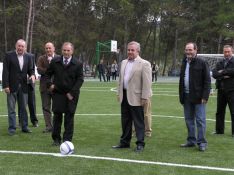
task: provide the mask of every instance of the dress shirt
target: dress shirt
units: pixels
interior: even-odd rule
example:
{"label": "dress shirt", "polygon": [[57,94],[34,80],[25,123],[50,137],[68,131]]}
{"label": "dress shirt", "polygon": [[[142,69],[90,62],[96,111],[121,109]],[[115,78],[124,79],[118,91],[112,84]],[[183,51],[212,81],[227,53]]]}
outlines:
{"label": "dress shirt", "polygon": [[16,52],[19,63],[20,68],[22,71],[23,67],[24,61],[23,55],[18,55],[17,52]]}
{"label": "dress shirt", "polygon": [[54,54],[51,56],[47,56],[47,58],[49,62],[49,64],[54,56]]}
{"label": "dress shirt", "polygon": [[129,77],[130,79],[130,74],[132,70],[134,63],[135,59],[130,60],[129,58],[128,61],[124,71],[124,87],[123,85],[124,89],[127,89],[128,85]]}
{"label": "dress shirt", "polygon": [[189,93],[189,72],[190,66],[190,62],[187,58],[186,69],[185,69],[184,84],[184,91],[185,93]]}
{"label": "dress shirt", "polygon": [[68,58],[63,57],[63,62],[65,65],[65,58],[67,60],[67,64],[66,64],[67,66],[70,62],[72,57]]}

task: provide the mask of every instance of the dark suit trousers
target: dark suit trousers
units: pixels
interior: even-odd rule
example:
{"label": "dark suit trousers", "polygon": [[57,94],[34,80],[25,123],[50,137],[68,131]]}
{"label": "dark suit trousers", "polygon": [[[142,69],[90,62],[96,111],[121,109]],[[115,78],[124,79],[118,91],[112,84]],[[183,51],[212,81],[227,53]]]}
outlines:
{"label": "dark suit trousers", "polygon": [[222,90],[218,90],[217,100],[217,104],[216,121],[216,132],[219,134],[223,134],[224,132],[225,124],[224,119],[225,121],[225,113],[227,104],[228,104],[230,111],[232,123],[232,134],[234,134],[234,91],[228,92],[226,92]]}
{"label": "dark suit trousers", "polygon": [[36,124],[34,123],[39,121],[38,120],[36,116],[36,103],[35,99],[36,101],[35,97],[35,84],[32,85],[34,86],[32,89],[31,85],[27,85],[30,87],[28,89],[29,89],[28,92],[28,106],[30,114],[30,119],[32,124]]}
{"label": "dark suit trousers", "polygon": [[132,123],[134,123],[136,134],[137,139],[136,144],[144,146],[145,145],[144,140],[145,125],[144,124],[144,116],[143,107],[141,106],[133,106],[129,105],[127,98],[127,92],[125,89],[123,92],[123,100],[121,104],[121,113],[122,131],[122,135],[120,140],[120,144],[125,145],[130,145],[130,143],[132,135]]}
{"label": "dark suit trousers", "polygon": [[[72,141],[73,134],[74,130],[74,113],[66,112],[64,115],[64,126],[63,141]],[[53,127],[52,136],[53,140],[61,142],[59,141],[63,140],[61,138],[60,132],[61,134],[61,127],[63,120],[63,113],[54,113],[53,123]]]}
{"label": "dark suit trousers", "polygon": [[99,72],[99,78],[101,83],[102,79],[101,77],[103,77],[104,83],[106,81],[105,78],[104,72]]}

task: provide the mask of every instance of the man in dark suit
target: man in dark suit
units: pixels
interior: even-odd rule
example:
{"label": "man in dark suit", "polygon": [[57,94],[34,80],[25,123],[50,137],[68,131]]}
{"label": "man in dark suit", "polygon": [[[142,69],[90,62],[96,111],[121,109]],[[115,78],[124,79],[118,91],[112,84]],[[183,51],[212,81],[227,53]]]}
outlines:
{"label": "man in dark suit", "polygon": [[152,96],[152,92],[151,87],[152,83],[151,64],[147,61],[143,59],[139,56],[140,50],[140,44],[134,41],[129,43],[128,44],[128,58],[122,61],[121,66],[119,78],[118,89],[117,93],[118,99],[121,104],[121,114],[122,130],[122,134],[119,145],[113,146],[112,148],[116,149],[129,148],[131,140],[132,134],[132,123],[134,123],[136,134],[137,141],[136,142],[137,147],[135,149],[136,152],[143,152],[145,144],[144,139],[145,132],[144,117],[143,106],[149,101],[151,96]]}
{"label": "man in dark suit", "polygon": [[[59,56],[55,54],[55,48],[53,43],[49,42],[45,44],[45,52],[46,54],[39,57],[37,63],[37,70],[40,75],[41,75],[40,80],[40,92],[42,104],[42,109],[44,117],[45,122],[45,126],[46,126],[42,133],[45,133],[52,132],[53,125],[52,124],[52,114],[51,109],[52,93],[48,90],[47,85],[45,73],[48,68],[51,61],[54,57],[58,57]],[[51,80],[52,82],[52,79]]]}
{"label": "man in dark suit", "polygon": [[3,78],[2,76],[3,82],[2,81],[4,90],[7,95],[8,118],[9,125],[8,130],[9,135],[13,135],[15,134],[16,126],[16,116],[15,107],[16,101],[18,102],[19,106],[20,120],[21,122],[22,132],[27,133],[31,133],[31,131],[28,127],[28,117],[26,109],[26,107],[28,99],[28,94],[27,76],[29,76],[30,81],[35,82],[35,76],[30,54],[26,53],[26,43],[24,40],[20,39],[16,42],[15,48],[16,46],[16,51],[11,51],[6,53],[5,58],[3,62]]}
{"label": "man in dark suit", "polygon": [[[53,145],[59,146],[62,140],[65,141],[72,141],[73,134],[74,128],[74,113],[75,113],[79,97],[80,89],[83,83],[83,67],[81,63],[75,58],[73,56],[74,47],[72,43],[68,42],[65,42],[62,47],[62,56],[53,58],[46,72],[46,78],[50,91],[53,93],[52,98],[53,103],[52,108],[54,114],[52,135],[53,141]],[[63,118],[64,113],[64,127],[63,140],[60,135],[61,131],[61,127]],[[51,78],[53,75],[53,82],[51,82]]]}
{"label": "man in dark suit", "polygon": [[232,46],[228,45],[225,45],[223,49],[224,59],[222,60],[217,63],[215,68],[213,71],[213,76],[216,80],[216,88],[218,89],[217,100],[216,124],[216,129],[214,133],[215,134],[224,134],[225,124],[224,125],[225,114],[227,103],[228,105],[230,110],[232,123],[232,137],[234,137],[234,63],[233,50]]}

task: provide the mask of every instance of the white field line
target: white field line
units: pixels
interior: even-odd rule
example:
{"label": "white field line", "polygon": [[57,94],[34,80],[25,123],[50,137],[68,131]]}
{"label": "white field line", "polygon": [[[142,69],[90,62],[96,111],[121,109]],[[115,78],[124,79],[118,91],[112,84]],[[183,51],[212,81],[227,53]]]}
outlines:
{"label": "white field line", "polygon": [[234,172],[234,169],[229,168],[225,168],[208,166],[193,165],[185,164],[181,164],[162,162],[149,161],[141,160],[127,159],[108,157],[91,156],[83,155],[74,155],[76,154],[64,156],[59,153],[55,153],[37,152],[32,152],[18,151],[14,151],[0,150],[0,153],[10,154],[14,154],[33,155],[39,155],[46,156],[65,157],[71,157],[88,159],[101,160],[113,161],[122,162],[135,163],[139,164],[156,165],[166,166],[175,167],[189,168],[196,169],[211,170],[215,171]]}
{"label": "white field line", "polygon": [[[85,113],[81,114],[78,113],[74,115],[79,116],[119,116],[122,114],[83,114]],[[162,115],[158,115],[152,114],[152,117],[168,118],[183,119],[185,118],[181,116],[174,116]],[[5,117],[9,116],[6,114],[0,114],[0,118]],[[210,119],[208,118],[205,120],[214,122],[217,120],[213,119]],[[225,122],[229,123],[232,121],[225,120]],[[43,114],[37,114],[37,116],[43,116]]]}
{"label": "white field line", "polygon": [[80,89],[100,89],[105,88],[103,89],[107,88],[105,89],[115,88],[113,87],[108,86],[96,87],[92,87],[84,86]]}
{"label": "white field line", "polygon": [[[111,89],[109,88],[114,89],[114,88],[117,89],[117,87],[106,87],[108,86],[104,87],[105,86],[101,87],[83,87],[80,89]],[[156,87],[152,87],[152,89],[163,90],[175,90],[175,88],[162,88]]]}
{"label": "white field line", "polygon": [[113,92],[109,90],[110,89],[104,90],[98,89],[94,90],[90,89],[81,89],[81,91],[85,91],[96,92]]}
{"label": "white field line", "polygon": [[[159,96],[166,96],[173,97],[177,97],[180,95],[176,94],[167,94],[170,93],[176,93],[176,91],[154,91],[152,92],[157,92],[152,94],[152,95]],[[96,89],[98,90],[92,89],[82,89],[82,91],[85,91],[96,92],[94,91],[99,92],[109,92],[107,91],[112,92],[116,92],[117,90],[117,88],[115,87],[113,88],[112,88],[109,90],[104,90]],[[216,99],[216,96],[214,95],[209,96],[213,98],[215,97]],[[160,93],[161,92],[163,93]]]}

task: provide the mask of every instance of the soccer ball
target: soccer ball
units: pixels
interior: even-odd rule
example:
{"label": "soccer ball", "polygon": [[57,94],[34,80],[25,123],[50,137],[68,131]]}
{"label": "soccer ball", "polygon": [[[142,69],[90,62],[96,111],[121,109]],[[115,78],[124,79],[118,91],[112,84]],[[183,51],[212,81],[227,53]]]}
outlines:
{"label": "soccer ball", "polygon": [[69,155],[73,153],[74,151],[74,147],[73,143],[69,141],[67,141],[63,142],[60,146],[60,153],[63,155]]}

